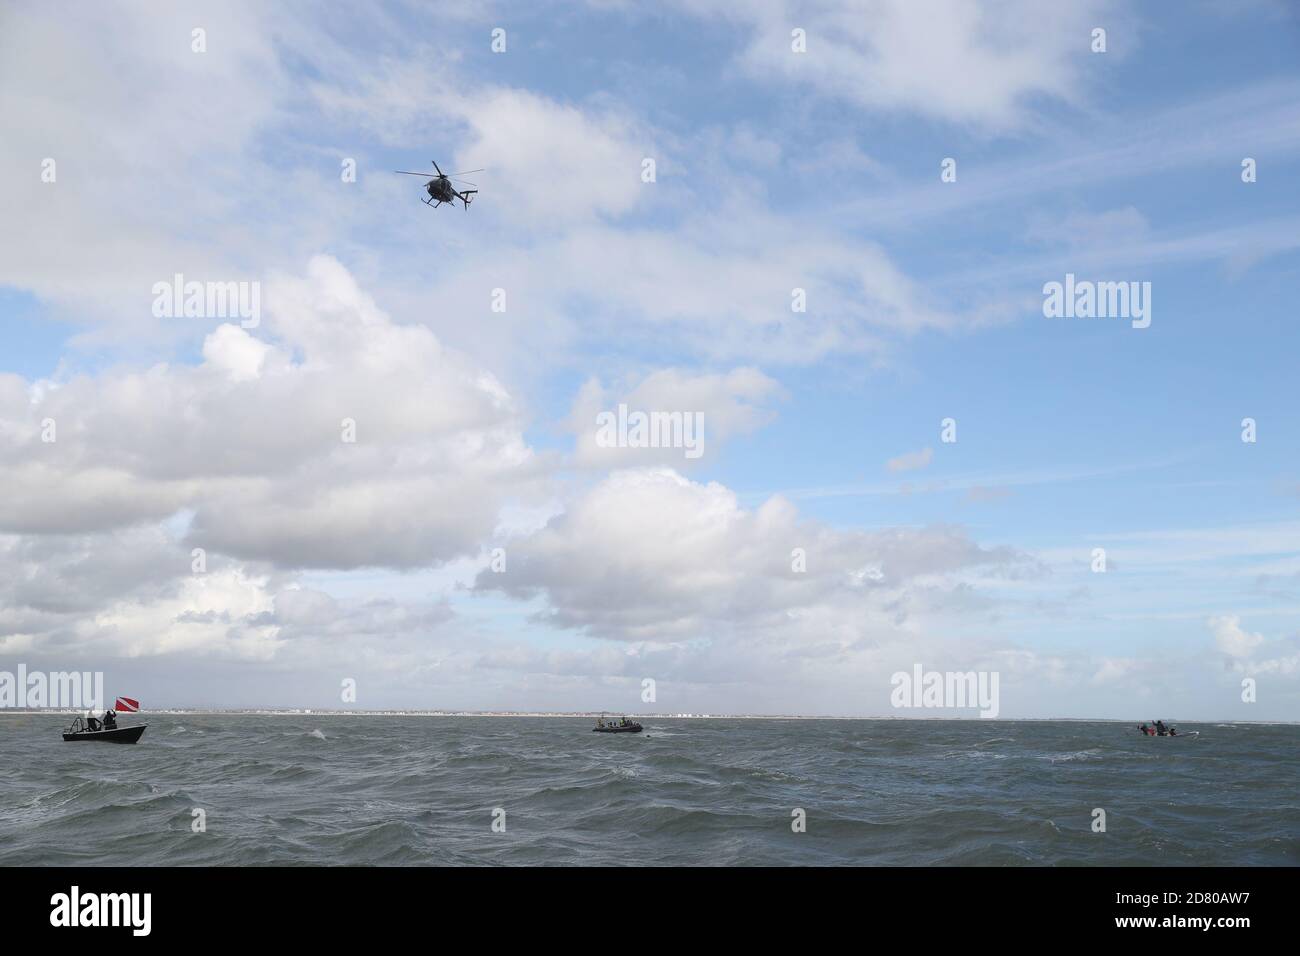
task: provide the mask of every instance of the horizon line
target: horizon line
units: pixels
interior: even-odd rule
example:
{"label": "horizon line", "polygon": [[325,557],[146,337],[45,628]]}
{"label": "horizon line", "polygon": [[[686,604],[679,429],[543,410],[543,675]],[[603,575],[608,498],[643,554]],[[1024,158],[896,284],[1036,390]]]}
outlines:
{"label": "horizon line", "polygon": [[[145,716],[152,714],[167,716],[194,715],[290,716],[371,716],[539,718],[589,718],[614,715],[652,719],[817,720],[863,721],[906,720],[978,722],[1085,722],[1130,723],[1134,718],[1092,717],[998,717],[962,716],[863,716],[800,714],[770,714],[638,713],[631,711],[511,711],[469,710],[383,709],[351,710],[315,708],[264,708],[165,707],[136,713]],[[1300,725],[1300,720],[1248,720],[1229,718],[1178,718],[1185,723],[1212,723],[1278,726]],[[29,709],[1,708],[0,715],[30,716],[53,715],[80,715],[86,708],[59,708]]]}

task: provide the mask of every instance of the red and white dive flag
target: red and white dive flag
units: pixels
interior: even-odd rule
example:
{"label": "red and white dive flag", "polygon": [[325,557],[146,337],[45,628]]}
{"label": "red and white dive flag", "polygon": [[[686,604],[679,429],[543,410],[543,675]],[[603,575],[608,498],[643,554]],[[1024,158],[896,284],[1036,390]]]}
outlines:
{"label": "red and white dive flag", "polygon": [[130,698],[122,697],[118,697],[114,708],[117,712],[128,713],[138,712],[140,707],[139,701]]}

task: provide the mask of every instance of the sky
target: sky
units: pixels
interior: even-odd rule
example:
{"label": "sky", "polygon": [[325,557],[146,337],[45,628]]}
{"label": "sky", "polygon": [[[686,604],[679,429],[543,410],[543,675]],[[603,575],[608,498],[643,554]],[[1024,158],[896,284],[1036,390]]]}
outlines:
{"label": "sky", "polygon": [[[391,708],[975,717],[970,707],[920,711],[893,705],[895,673],[997,673],[1000,717],[1291,721],[1300,719],[1300,412],[1296,382],[1300,228],[1300,10],[1290,3],[917,2],[399,3],[44,4],[19,0],[0,10],[0,671],[103,670],[108,690],[155,706]],[[1129,283],[1144,315],[1049,315],[1050,283]],[[700,445],[650,448],[599,427],[619,407],[700,422]],[[257,291],[258,310],[158,304],[176,277]],[[478,185],[472,206],[428,208],[417,177],[435,161]]]}

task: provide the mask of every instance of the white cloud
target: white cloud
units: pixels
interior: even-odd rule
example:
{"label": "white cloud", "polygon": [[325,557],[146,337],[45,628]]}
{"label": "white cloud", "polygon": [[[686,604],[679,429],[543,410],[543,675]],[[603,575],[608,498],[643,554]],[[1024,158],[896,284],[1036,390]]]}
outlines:
{"label": "white cloud", "polygon": [[408,659],[416,647],[454,617],[446,600],[341,599],[298,583],[298,575],[213,554],[196,570],[190,547],[156,524],[114,531],[71,535],[0,535],[0,655],[43,654],[67,662],[76,659],[132,659],[167,655],[184,660],[219,659],[303,666],[396,656]]}
{"label": "white cloud", "polygon": [[920,450],[903,454],[887,461],[886,466],[890,472],[901,472],[921,469],[926,467],[931,463],[933,456],[933,450],[927,447]]}
{"label": "white cloud", "polygon": [[268,344],[257,339],[238,326],[223,324],[206,338],[202,351],[203,357],[210,366],[224,371],[232,382],[241,382],[257,378],[271,349]]}
{"label": "white cloud", "polygon": [[[1084,99],[1092,27],[1104,24],[1116,35],[1110,57],[1133,45],[1134,32],[1127,17],[1107,0],[1093,0],[1065,5],[1040,3],[1035,0],[993,0],[978,4],[963,0],[822,0],[794,5],[781,0],[735,4],[713,0],[679,0],[679,6],[700,15],[741,21],[752,33],[740,60],[751,76],[833,96],[872,110],[907,111],[966,126],[1001,132],[1028,124],[1037,103],[1045,98],[1079,105]],[[791,51],[791,30],[806,30],[807,53]]]}
{"label": "white cloud", "polygon": [[[961,586],[948,577],[963,570],[1011,568],[1022,558],[1008,549],[983,549],[954,528],[892,529],[873,533],[838,531],[800,517],[790,502],[774,497],[752,512],[741,508],[733,492],[717,483],[694,483],[667,469],[616,472],[578,499],[540,531],[513,541],[508,547],[509,567],[507,574],[480,573],[476,590],[500,590],[518,598],[547,597],[547,621],[597,636],[630,641],[720,639],[729,634],[759,635],[784,643],[832,639],[845,645],[869,638],[874,627],[891,632],[901,623],[964,599]],[[795,549],[803,549],[807,571],[797,571]]]}
{"label": "white cloud", "polygon": [[1211,617],[1207,623],[1214,635],[1216,646],[1229,658],[1232,669],[1249,674],[1278,674],[1291,675],[1300,672],[1300,651],[1296,646],[1300,639],[1294,636],[1288,639],[1268,641],[1263,634],[1246,631],[1241,625],[1238,615],[1226,614]]}
{"label": "white cloud", "polygon": [[[532,497],[544,480],[538,461],[523,439],[521,414],[499,381],[464,357],[444,348],[426,327],[396,325],[361,291],[345,268],[331,258],[317,257],[304,278],[280,277],[267,286],[265,321],[257,336],[228,325],[209,335],[199,366],[159,365],[142,372],[112,370],[96,377],[75,377],[31,400],[29,388],[14,375],[0,378],[0,461],[7,468],[9,491],[0,502],[0,530],[31,533],[97,530],[162,520],[182,509],[192,510],[189,541],[204,548],[290,567],[422,566],[477,552],[507,502]],[[42,421],[55,421],[57,441],[42,442]],[[356,442],[345,441],[345,422],[355,422]]]}
{"label": "white cloud", "polygon": [[[435,115],[439,124],[453,124],[462,135],[454,156],[433,157],[447,173],[485,166],[483,172],[465,176],[482,187],[477,216],[504,216],[512,226],[554,233],[584,220],[619,217],[654,195],[641,178],[643,158],[653,157],[653,133],[632,115],[607,102],[565,103],[512,86],[470,86],[455,72],[453,64],[412,59],[356,63],[357,69],[346,83],[341,76],[313,83],[312,94],[330,119],[360,124],[392,144],[403,144],[426,138],[426,126]],[[428,157],[419,158],[417,168],[433,169]]]}
{"label": "white cloud", "polygon": [[1120,658],[1106,657],[1099,660],[1097,669],[1092,678],[1092,684],[1109,684],[1123,682],[1132,675],[1141,671],[1147,666],[1145,662],[1131,658]]}
{"label": "white cloud", "polygon": [[[5,117],[5,149],[0,152],[0,188],[8,226],[0,238],[0,282],[27,288],[62,306],[77,320],[108,318],[136,331],[157,326],[148,309],[151,284],[180,270],[232,276],[242,259],[221,222],[231,220],[260,189],[244,156],[262,128],[279,120],[280,94],[288,90],[271,31],[256,7],[236,3],[204,6],[199,12],[179,3],[155,10],[140,4],[82,7],[73,18],[39,5],[5,8],[4,56],[0,58],[0,116]],[[208,53],[192,52],[191,32],[200,22],[207,31]],[[55,161],[56,182],[42,182],[42,162]]]}
{"label": "white cloud", "polygon": [[1252,651],[1264,643],[1264,638],[1261,634],[1247,632],[1240,625],[1239,617],[1235,615],[1222,615],[1210,618],[1208,624],[1214,633],[1216,645],[1222,652],[1233,658],[1245,658],[1250,656]]}

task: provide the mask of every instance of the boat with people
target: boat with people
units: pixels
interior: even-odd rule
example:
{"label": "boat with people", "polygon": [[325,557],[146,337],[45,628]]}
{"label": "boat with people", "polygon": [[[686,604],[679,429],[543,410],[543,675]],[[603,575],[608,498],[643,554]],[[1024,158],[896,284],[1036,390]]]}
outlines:
{"label": "boat with people", "polygon": [[1175,727],[1166,724],[1161,720],[1157,720],[1150,723],[1143,723],[1137,728],[1142,735],[1154,737],[1172,737],[1193,738],[1199,736],[1199,732],[1195,731],[1189,732],[1179,732]]}
{"label": "boat with people", "polygon": [[137,743],[148,725],[119,727],[117,723],[117,710],[127,713],[137,713],[140,707],[139,702],[131,698],[118,697],[113,708],[105,709],[102,718],[97,718],[89,710],[84,717],[78,716],[62,735],[64,742],[90,741],[123,744],[132,744]]}
{"label": "boat with people", "polygon": [[634,721],[629,721],[626,716],[616,720],[606,720],[603,714],[597,721],[597,725],[593,728],[593,732],[608,733],[638,733],[643,730],[642,725]]}
{"label": "boat with people", "polygon": [[62,736],[65,742],[76,741],[93,741],[123,744],[133,744],[138,742],[148,725],[137,725],[126,727],[116,727],[109,729],[89,730],[84,720],[79,716]]}

